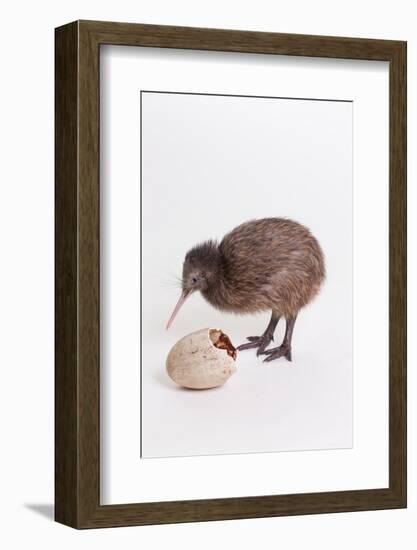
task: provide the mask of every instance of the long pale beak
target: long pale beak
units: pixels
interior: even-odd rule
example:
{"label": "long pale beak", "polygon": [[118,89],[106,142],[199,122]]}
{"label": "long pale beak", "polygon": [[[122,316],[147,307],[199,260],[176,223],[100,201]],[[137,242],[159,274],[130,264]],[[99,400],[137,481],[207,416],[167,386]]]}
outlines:
{"label": "long pale beak", "polygon": [[192,292],[193,291],[183,291],[168,321],[166,326],[166,330],[168,330],[172,324],[177,314],[180,309]]}

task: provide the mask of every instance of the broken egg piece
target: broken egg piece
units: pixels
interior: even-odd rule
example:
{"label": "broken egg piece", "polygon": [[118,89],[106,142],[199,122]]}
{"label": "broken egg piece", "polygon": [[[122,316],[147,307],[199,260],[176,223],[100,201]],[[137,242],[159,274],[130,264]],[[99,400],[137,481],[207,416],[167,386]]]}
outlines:
{"label": "broken egg piece", "polygon": [[236,370],[235,362],[237,353],[228,336],[219,329],[205,328],[185,336],[174,345],[168,355],[166,363],[167,373],[174,382],[183,387],[194,389],[208,389],[223,385]]}

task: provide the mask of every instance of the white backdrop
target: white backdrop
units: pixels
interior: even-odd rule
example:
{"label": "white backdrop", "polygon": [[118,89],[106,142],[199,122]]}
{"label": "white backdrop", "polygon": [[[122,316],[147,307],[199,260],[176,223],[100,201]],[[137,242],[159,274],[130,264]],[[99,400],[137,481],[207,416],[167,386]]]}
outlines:
{"label": "white backdrop", "polygon": [[[158,93],[143,92],[142,97],[142,389],[142,453],[145,458],[208,454],[348,448],[352,446],[353,413],[352,392],[352,290],[353,279],[352,248],[352,131],[353,103],[348,102]],[[276,216],[289,217],[307,225],[320,242],[326,257],[327,278],[319,298],[299,315],[295,328],[292,369],[285,358],[264,365],[253,350],[238,353],[236,374],[225,387],[213,391],[199,392],[179,391],[166,375],[165,362],[170,346],[184,335],[208,325],[223,328],[236,346],[245,341],[247,335],[263,333],[271,313],[243,317],[216,311],[198,295],[193,296],[181,310],[168,333],[165,329],[166,320],[180,292],[171,273],[181,276],[182,264],[186,251],[195,244],[211,238],[220,240],[227,231],[249,219]],[[285,323],[283,319],[275,338],[275,346],[281,343]]]}
{"label": "white backdrop", "polygon": [[[0,542],[5,548],[16,549],[35,544],[45,549],[102,548],[154,548],[169,544],[170,548],[194,548],[209,549],[232,543],[241,548],[276,548],[278,544],[294,550],[305,547],[348,550],[370,545],[386,550],[396,547],[413,550],[415,546],[415,520],[417,509],[416,449],[417,437],[417,348],[416,344],[417,314],[417,195],[416,190],[417,110],[417,25],[413,2],[400,0],[394,5],[386,0],[377,3],[367,0],[336,3],[332,0],[306,1],[282,4],[267,0],[255,2],[214,0],[198,2],[187,0],[145,0],[139,4],[121,0],[116,3],[91,0],[42,4],[17,0],[3,3],[0,9],[5,24],[0,37],[2,52],[1,123],[0,138],[4,153],[0,167],[1,195],[0,218],[2,261],[0,294],[1,362],[4,379],[0,387],[2,446],[0,479],[2,490],[0,509],[3,520]],[[51,522],[53,495],[53,70],[53,27],[81,17],[94,19],[324,34],[409,40],[409,251],[410,255],[409,294],[409,463],[409,510],[264,519],[77,532]],[[16,23],[24,39],[16,40]]]}

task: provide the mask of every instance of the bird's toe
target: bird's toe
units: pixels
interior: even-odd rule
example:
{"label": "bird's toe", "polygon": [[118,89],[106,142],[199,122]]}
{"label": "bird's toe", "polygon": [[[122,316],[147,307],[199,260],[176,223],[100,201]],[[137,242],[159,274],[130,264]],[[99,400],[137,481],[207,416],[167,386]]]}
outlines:
{"label": "bird's toe", "polygon": [[260,345],[256,342],[250,342],[252,343],[247,343],[239,345],[236,349],[239,351],[240,351],[257,348]]}
{"label": "bird's toe", "polygon": [[289,361],[292,362],[291,348],[287,346],[281,345],[281,346],[267,350],[266,350],[262,353],[268,356],[264,359],[264,362],[269,362],[279,358],[284,357]]}
{"label": "bird's toe", "polygon": [[270,344],[270,341],[268,341],[261,344],[257,351],[257,356],[259,356],[263,354],[267,353],[266,347]]}
{"label": "bird's toe", "polygon": [[248,337],[249,343],[245,343],[238,346],[236,349],[240,351],[250,349],[258,348],[257,353],[258,356],[265,351],[266,348],[270,343],[272,339],[271,337],[263,335],[264,336],[258,336]]}
{"label": "bird's toe", "polygon": [[268,349],[258,350],[259,353],[257,354],[262,355],[260,354],[267,355],[273,353],[274,349],[275,349],[277,348],[274,348],[267,350]]}

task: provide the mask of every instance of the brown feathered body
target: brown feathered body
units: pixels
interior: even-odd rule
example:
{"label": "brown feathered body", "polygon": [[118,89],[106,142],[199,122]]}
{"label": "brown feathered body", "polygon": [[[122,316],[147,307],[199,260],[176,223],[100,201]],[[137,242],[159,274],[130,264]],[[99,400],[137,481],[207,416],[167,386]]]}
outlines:
{"label": "brown feathered body", "polygon": [[290,317],[295,315],[317,295],[325,277],[324,255],[317,240],[306,227],[292,220],[280,218],[266,218],[243,223],[225,236],[219,245],[211,241],[195,248],[188,253],[188,269],[198,266],[200,257],[199,250],[206,259],[206,266],[201,268],[206,279],[206,285],[201,291],[206,300],[215,307],[222,310],[238,313],[251,313],[267,310],[272,310],[281,316]]}

